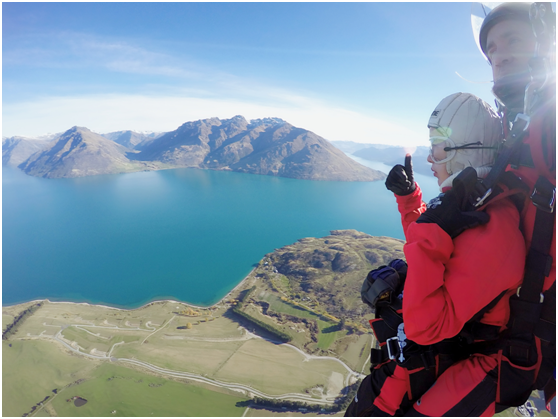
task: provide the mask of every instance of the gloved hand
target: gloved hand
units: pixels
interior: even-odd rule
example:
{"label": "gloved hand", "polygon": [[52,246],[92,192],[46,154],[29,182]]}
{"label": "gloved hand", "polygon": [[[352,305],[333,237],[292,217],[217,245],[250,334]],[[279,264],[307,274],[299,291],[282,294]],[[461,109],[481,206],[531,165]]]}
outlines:
{"label": "gloved hand", "polygon": [[361,297],[363,302],[371,307],[375,311],[378,307],[390,305],[390,304],[394,303],[397,296],[397,292],[401,281],[398,272],[392,267],[383,265],[369,272],[361,288]]}
{"label": "gloved hand", "polygon": [[417,219],[416,223],[436,223],[453,239],[466,230],[481,225],[486,224],[489,220],[489,215],[483,211],[475,211],[469,204],[469,197],[477,181],[477,174],[474,168],[468,166],[454,179],[452,188],[449,192],[441,194],[429,202],[427,206],[427,210]]}
{"label": "gloved hand", "polygon": [[403,196],[411,194],[416,188],[412,168],[411,155],[407,154],[405,157],[405,166],[399,165],[395,165],[391,170],[387,177],[385,184],[387,189],[391,191],[396,195]]}

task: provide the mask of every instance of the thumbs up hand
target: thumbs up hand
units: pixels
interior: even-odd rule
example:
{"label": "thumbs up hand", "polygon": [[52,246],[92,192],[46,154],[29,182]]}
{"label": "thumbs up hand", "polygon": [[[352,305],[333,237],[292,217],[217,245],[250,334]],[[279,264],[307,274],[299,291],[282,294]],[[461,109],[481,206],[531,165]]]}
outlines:
{"label": "thumbs up hand", "polygon": [[411,194],[416,188],[413,174],[412,163],[410,154],[406,154],[405,159],[405,165],[403,166],[399,164],[393,167],[387,177],[385,184],[387,189],[398,195],[403,196]]}

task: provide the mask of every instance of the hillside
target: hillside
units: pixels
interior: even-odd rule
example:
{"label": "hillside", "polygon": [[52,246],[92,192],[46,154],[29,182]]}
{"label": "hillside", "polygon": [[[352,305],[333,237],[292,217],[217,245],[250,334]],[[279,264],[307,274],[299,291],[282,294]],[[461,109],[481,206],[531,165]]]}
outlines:
{"label": "hillside", "polygon": [[60,136],[57,141],[52,141],[45,149],[36,153],[18,166],[27,174],[40,177],[53,178],[63,178],[118,173],[131,171],[146,170],[146,163],[131,161],[127,158],[128,149],[82,127],[73,127]]}
{"label": "hillside", "polygon": [[309,131],[294,126],[278,118],[269,118],[247,121],[242,115],[226,120],[215,118],[185,123],[175,131],[168,133],[153,141],[134,158],[145,161],[159,161],[181,167],[195,167],[217,170],[228,170],[246,173],[268,175],[302,179],[340,181],[371,181],[385,178],[382,173],[365,167],[350,159],[324,139]]}
{"label": "hillside", "polygon": [[100,135],[123,146],[130,149],[141,150],[143,147],[164,134],[165,133],[140,133],[129,130],[124,131],[120,131],[103,134]]}
{"label": "hillside", "polygon": [[36,152],[40,151],[49,146],[49,141],[15,136],[16,137],[4,138],[2,140],[2,165],[13,166],[18,166]]}
{"label": "hillside", "polygon": [[253,272],[253,279],[247,280],[240,295],[244,292],[249,294],[243,304],[242,310],[251,316],[277,330],[277,335],[287,334],[291,336],[293,344],[311,353],[324,353],[332,352],[341,357],[358,339],[358,335],[370,333],[368,321],[373,315],[368,307],[361,301],[360,292],[361,286],[369,271],[396,258],[403,258],[403,241],[387,237],[375,237],[353,230],[338,230],[325,237],[300,239],[296,243],[277,249],[263,258]]}

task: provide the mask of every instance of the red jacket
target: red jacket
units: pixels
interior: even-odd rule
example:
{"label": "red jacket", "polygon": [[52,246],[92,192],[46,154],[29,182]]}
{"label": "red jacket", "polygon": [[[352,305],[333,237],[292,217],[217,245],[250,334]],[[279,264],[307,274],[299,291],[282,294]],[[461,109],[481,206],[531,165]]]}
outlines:
{"label": "red jacket", "polygon": [[481,323],[505,327],[509,317],[509,296],[515,293],[522,280],[526,253],[524,239],[519,229],[520,217],[516,208],[507,198],[491,203],[486,209],[490,217],[489,223],[465,231],[452,241],[451,237],[436,224],[414,222],[426,208],[422,200],[422,193],[418,185],[415,192],[406,196],[396,196],[406,239],[404,250],[408,265],[408,271],[404,289],[403,314],[407,338],[421,345],[428,345],[456,336],[470,319],[506,290],[504,297],[482,317]]}

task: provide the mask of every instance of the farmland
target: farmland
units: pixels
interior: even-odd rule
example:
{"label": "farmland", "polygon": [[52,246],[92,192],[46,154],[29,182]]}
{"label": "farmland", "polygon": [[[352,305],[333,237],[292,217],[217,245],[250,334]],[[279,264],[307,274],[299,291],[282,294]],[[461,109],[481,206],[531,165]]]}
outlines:
{"label": "farmland", "polygon": [[[236,289],[213,307],[195,307],[178,301],[155,301],[137,309],[127,310],[97,305],[38,301],[3,308],[3,329],[8,330],[3,339],[3,415],[8,416],[152,416],[291,416],[296,409],[265,410],[251,408],[249,402],[253,397],[304,403],[332,410],[347,387],[355,383],[367,369],[370,347],[375,344],[366,322],[371,316],[360,301],[359,290],[363,278],[370,269],[401,254],[402,242],[387,238],[374,238],[355,231],[339,232],[322,239],[305,239],[267,255]],[[87,402],[78,408],[72,401],[77,396]]]}

